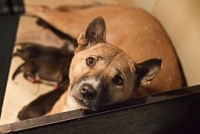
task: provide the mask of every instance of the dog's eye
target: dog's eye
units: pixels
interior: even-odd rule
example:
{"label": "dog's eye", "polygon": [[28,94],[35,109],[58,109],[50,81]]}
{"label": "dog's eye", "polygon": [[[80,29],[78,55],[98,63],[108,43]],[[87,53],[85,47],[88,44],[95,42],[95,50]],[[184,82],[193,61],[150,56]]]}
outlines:
{"label": "dog's eye", "polygon": [[113,79],[114,80],[112,80],[114,84],[119,85],[123,85],[123,79],[120,75],[116,75]]}
{"label": "dog's eye", "polygon": [[92,57],[90,57],[86,59],[86,64],[90,67],[94,67],[96,64],[96,59]]}

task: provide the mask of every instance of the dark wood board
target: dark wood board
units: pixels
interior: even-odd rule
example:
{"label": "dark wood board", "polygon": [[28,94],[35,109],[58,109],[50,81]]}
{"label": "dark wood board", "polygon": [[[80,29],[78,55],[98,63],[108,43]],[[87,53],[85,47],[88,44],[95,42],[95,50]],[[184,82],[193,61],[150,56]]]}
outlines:
{"label": "dark wood board", "polygon": [[165,92],[135,99],[129,100],[122,103],[111,106],[106,107],[100,111],[96,112],[92,112],[80,110],[73,111],[45,117],[23,121],[21,122],[4,125],[0,127],[1,132],[3,133],[30,134],[40,133],[41,134],[46,133],[50,134],[79,133],[83,134],[96,133],[109,133],[107,134],[114,133],[140,133],[138,134],[147,133],[159,133],[163,134],[174,133],[200,133],[200,86],[195,86],[172,91]]}

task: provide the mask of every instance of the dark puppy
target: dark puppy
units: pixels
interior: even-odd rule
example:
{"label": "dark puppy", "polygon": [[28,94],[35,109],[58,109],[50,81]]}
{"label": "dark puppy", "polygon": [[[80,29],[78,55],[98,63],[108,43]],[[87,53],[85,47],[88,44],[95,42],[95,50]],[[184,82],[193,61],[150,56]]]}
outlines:
{"label": "dark puppy", "polygon": [[17,44],[22,48],[17,50],[13,55],[14,57],[17,56],[23,59],[25,62],[18,67],[14,73],[12,79],[14,80],[17,75],[22,72],[24,73],[24,78],[27,79],[33,83],[41,83],[41,79],[48,81],[59,82],[63,79],[63,75],[67,75],[68,76],[69,75],[64,72],[68,72],[69,66],[70,63],[73,56],[74,51],[77,47],[77,40],[68,35],[58,30],[52,26],[48,23],[41,19],[38,19],[36,22],[37,25],[44,28],[44,29],[48,29],[57,36],[61,40],[65,40],[65,44],[60,48],[52,47],[47,47],[37,44],[33,42],[26,42]]}
{"label": "dark puppy", "polygon": [[65,44],[62,48],[48,47],[42,46],[37,44],[29,43],[18,44],[21,46],[21,49],[17,49],[17,51],[12,55],[15,57],[19,57],[23,59],[24,63],[19,66],[15,71],[13,74],[12,79],[14,80],[19,73],[23,73],[24,78],[32,82],[33,83],[39,83],[43,81],[41,80],[44,80],[52,82],[56,82],[58,83],[62,81],[64,77],[68,76],[68,72],[70,63],[73,56],[73,52],[68,50],[68,46],[66,45]]}
{"label": "dark puppy", "polygon": [[40,96],[22,108],[22,109],[18,114],[18,119],[22,120],[39,117],[44,115],[48,113],[52,108],[56,102],[60,97],[66,90],[69,83],[68,73],[71,60],[73,56],[73,51],[69,51],[67,45],[64,45],[62,48],[46,47],[40,45],[28,43],[23,43],[25,44],[20,44],[21,48],[16,51],[13,55],[13,56],[17,56],[23,59],[25,62],[19,66],[16,70],[13,75],[13,80],[19,73],[23,73],[25,79],[27,79],[32,82],[35,83],[40,83],[44,82],[42,80],[52,81],[58,83],[58,87],[54,90]]}

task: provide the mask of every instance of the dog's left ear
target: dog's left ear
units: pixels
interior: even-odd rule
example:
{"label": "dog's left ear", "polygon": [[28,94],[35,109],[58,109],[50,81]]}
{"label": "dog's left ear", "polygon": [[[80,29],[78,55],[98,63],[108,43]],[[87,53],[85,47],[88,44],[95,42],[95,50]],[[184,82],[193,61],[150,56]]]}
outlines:
{"label": "dog's left ear", "polygon": [[136,65],[136,74],[138,81],[138,86],[146,87],[146,86],[150,84],[154,77],[157,75],[161,68],[161,64],[162,60],[158,58],[152,58],[154,59],[149,59],[144,61],[137,64]]}
{"label": "dog's left ear", "polygon": [[79,51],[85,49],[94,45],[98,43],[105,42],[106,42],[106,27],[104,19],[100,16],[92,20],[86,28],[86,30],[82,33],[80,35],[77,41],[78,41],[78,49]]}

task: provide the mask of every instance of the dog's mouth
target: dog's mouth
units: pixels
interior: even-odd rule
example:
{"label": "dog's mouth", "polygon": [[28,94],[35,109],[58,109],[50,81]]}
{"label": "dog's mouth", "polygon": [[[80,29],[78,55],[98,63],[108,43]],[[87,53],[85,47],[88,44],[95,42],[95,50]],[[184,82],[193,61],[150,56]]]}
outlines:
{"label": "dog's mouth", "polygon": [[78,97],[74,96],[73,97],[76,102],[78,102],[79,105],[80,103],[80,105],[85,107],[85,103],[84,103],[83,99],[79,99]]}
{"label": "dog's mouth", "polygon": [[97,111],[99,108],[99,106],[97,102],[96,101],[92,101],[91,99],[91,101],[84,99],[84,98],[73,95],[72,96],[77,103],[84,109],[85,109],[93,111]]}

